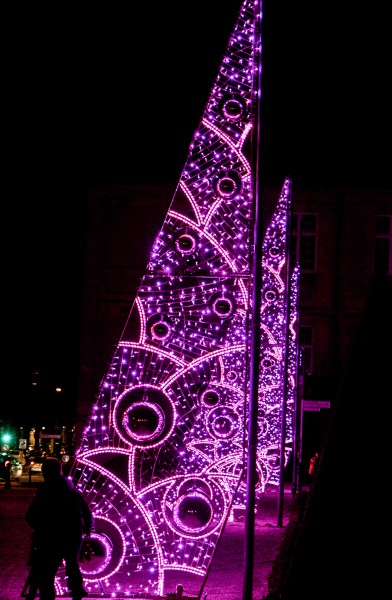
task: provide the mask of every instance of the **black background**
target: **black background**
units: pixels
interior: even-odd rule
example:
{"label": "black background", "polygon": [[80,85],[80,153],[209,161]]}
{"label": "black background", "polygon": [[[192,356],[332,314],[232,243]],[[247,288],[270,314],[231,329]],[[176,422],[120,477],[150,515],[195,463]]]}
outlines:
{"label": "black background", "polygon": [[[38,368],[64,387],[69,399],[75,397],[78,365],[81,276],[84,242],[84,203],[89,186],[105,183],[178,181],[194,130],[198,125],[240,8],[240,0],[200,0],[193,2],[95,3],[83,8],[67,5],[19,7],[7,20],[8,40],[3,82],[4,170],[9,185],[3,187],[4,341],[5,356],[2,413],[5,418],[19,419],[38,414],[50,416],[42,398],[32,403],[30,395],[31,369]],[[263,36],[262,170],[264,183],[281,185],[286,176],[292,176],[294,185],[391,188],[390,41],[386,4],[374,2],[366,6],[344,1],[325,3],[310,1],[268,0],[264,1]]]}

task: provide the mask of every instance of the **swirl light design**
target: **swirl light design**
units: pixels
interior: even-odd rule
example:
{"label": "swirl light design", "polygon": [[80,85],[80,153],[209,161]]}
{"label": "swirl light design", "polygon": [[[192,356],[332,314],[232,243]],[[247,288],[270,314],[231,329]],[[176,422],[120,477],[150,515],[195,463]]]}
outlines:
{"label": "swirl light design", "polygon": [[[90,541],[90,562],[81,563],[86,587],[91,595],[118,597],[171,593],[183,571],[193,578],[196,595],[206,576],[215,548],[233,506],[245,505],[244,476],[249,386],[249,347],[252,287],[253,234],[255,214],[254,182],[247,156],[257,94],[256,67],[261,50],[257,41],[260,24],[259,2],[244,0],[199,128],[195,132],[180,180],[161,229],[153,245],[148,266],[107,373],[101,385],[77,454],[71,477],[85,496],[94,514],[95,528]],[[263,249],[262,330],[258,451],[257,466],[259,477],[257,493],[278,482],[281,416],[284,399],[285,332],[290,324],[290,371],[287,410],[287,459],[290,451],[295,372],[295,308],[287,310],[285,276],[287,265],[286,230],[290,199],[290,181],[285,181],[275,214],[265,236]],[[59,590],[66,590],[65,575],[60,572],[56,583]]]}

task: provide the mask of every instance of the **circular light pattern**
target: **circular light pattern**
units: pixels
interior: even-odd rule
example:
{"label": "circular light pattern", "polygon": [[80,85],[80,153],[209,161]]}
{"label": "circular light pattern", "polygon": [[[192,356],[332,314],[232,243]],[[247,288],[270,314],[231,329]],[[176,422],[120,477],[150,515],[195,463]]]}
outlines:
{"label": "circular light pattern", "polygon": [[219,110],[222,116],[227,119],[231,121],[236,122],[240,121],[245,115],[246,111],[246,106],[244,101],[242,97],[238,95],[234,95],[227,97],[227,96],[222,99],[219,104]]}
{"label": "circular light pattern", "polygon": [[278,295],[278,293],[276,289],[272,288],[269,288],[264,291],[264,298],[268,303],[272,303],[277,299]]}
{"label": "circular light pattern", "polygon": [[102,573],[110,563],[113,548],[110,539],[105,535],[94,533],[90,537],[83,540],[80,555],[80,566],[82,574],[88,577]]}
{"label": "circular light pattern", "polygon": [[261,361],[260,365],[261,363],[262,368],[267,369],[271,368],[272,367],[276,364],[274,359],[270,357],[264,357]]}
{"label": "circular light pattern", "polygon": [[235,382],[236,381],[238,376],[236,372],[234,371],[228,371],[227,375],[226,376],[227,380],[231,382]]}
{"label": "circular light pattern", "polygon": [[216,479],[206,475],[203,479],[199,477],[190,477],[173,483],[166,491],[163,504],[166,523],[176,533],[189,539],[197,539],[204,538],[222,524],[225,512],[225,496]]}
{"label": "circular light pattern", "polygon": [[178,528],[182,531],[188,533],[199,533],[205,530],[211,522],[213,513],[213,508],[211,502],[205,495],[198,493],[191,493],[193,494],[182,495],[175,504],[173,513],[174,521]]}
{"label": "circular light pattern", "polygon": [[212,389],[207,389],[202,393],[201,398],[202,401],[205,405],[210,407],[219,404],[220,398],[219,394],[214,390]]}
{"label": "circular light pattern", "polygon": [[230,300],[226,298],[220,298],[215,301],[213,305],[214,311],[218,316],[223,317],[225,318],[231,314],[233,306]]}
{"label": "circular light pattern", "polygon": [[114,426],[119,436],[127,443],[141,447],[151,446],[162,442],[170,433],[174,424],[175,415],[174,408],[168,397],[159,389],[145,385],[147,386],[136,386],[125,392],[120,397],[113,410]]}
{"label": "circular light pattern", "polygon": [[189,234],[181,234],[175,242],[176,249],[180,254],[185,255],[192,254],[196,249],[196,241],[195,237]]}
{"label": "circular light pattern", "polygon": [[218,176],[215,181],[214,186],[216,193],[223,198],[230,199],[237,195],[241,192],[242,186],[242,181],[240,176],[237,172],[233,170],[228,170]]}
{"label": "circular light pattern", "polygon": [[112,521],[98,514],[94,514],[94,526],[95,530],[91,533],[90,537],[84,540],[81,551],[81,557],[80,566],[85,582],[92,582],[110,577],[118,568],[123,562],[126,550],[126,541],[118,525]]}
{"label": "circular light pattern", "polygon": [[156,314],[148,319],[146,327],[146,332],[153,340],[161,342],[169,338],[171,334],[172,329],[173,325],[170,319],[166,315],[162,314]]}
{"label": "circular light pattern", "polygon": [[239,429],[239,423],[240,419],[238,414],[231,408],[222,406],[210,411],[207,418],[207,427],[212,436],[219,439],[230,439]]}
{"label": "circular light pattern", "polygon": [[221,319],[226,319],[231,317],[234,312],[235,308],[235,303],[233,298],[230,294],[224,293],[217,293],[212,296],[210,302],[211,302],[212,312],[215,317],[219,317]]}
{"label": "circular light pattern", "polygon": [[281,253],[281,251],[279,247],[275,246],[271,246],[268,251],[269,255],[273,258],[277,258]]}
{"label": "circular light pattern", "polygon": [[169,336],[170,332],[170,328],[167,323],[160,321],[158,321],[158,322],[152,325],[151,328],[151,333],[153,338],[159,340],[163,340],[167,338]]}
{"label": "circular light pattern", "polygon": [[138,441],[152,440],[157,438],[163,429],[165,421],[165,417],[163,412],[159,405],[146,401],[142,402],[136,402],[129,407],[123,414],[123,425],[129,436]]}

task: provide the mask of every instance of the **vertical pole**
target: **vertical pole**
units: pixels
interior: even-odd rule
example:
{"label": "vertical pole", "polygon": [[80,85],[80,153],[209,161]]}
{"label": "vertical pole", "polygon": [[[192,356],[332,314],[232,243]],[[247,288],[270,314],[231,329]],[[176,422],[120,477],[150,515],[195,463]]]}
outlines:
{"label": "vertical pole", "polygon": [[[298,345],[298,350],[296,370],[296,385],[295,408],[295,415],[294,419],[295,427],[295,434],[293,451],[295,452],[293,464],[293,476],[292,493],[293,497],[298,492],[302,491],[301,480],[302,445],[303,413],[303,380],[302,357],[302,348]],[[299,323],[297,336],[299,336]]]}
{"label": "vertical pole", "polygon": [[299,448],[298,471],[298,491],[301,492],[302,490],[302,480],[301,476],[302,466],[303,437],[303,421],[304,417],[303,412],[303,406],[304,384],[304,377],[302,365],[301,366],[301,373],[299,377],[300,385],[300,395],[299,399],[300,411],[300,429]]}
{"label": "vertical pole", "polygon": [[295,395],[294,412],[293,423],[294,421],[293,436],[293,457],[292,480],[292,496],[295,496],[299,488],[299,475],[300,453],[301,422],[302,418],[302,403],[300,398],[299,381],[299,353],[298,351],[296,369],[296,378],[295,376],[296,384]]}
{"label": "vertical pole", "polygon": [[296,384],[294,405],[293,422],[293,434],[292,473],[292,496],[294,497],[297,491],[298,475],[298,439],[299,435],[298,418],[299,403],[298,402],[298,366],[297,364],[296,377]]}
{"label": "vertical pole", "polygon": [[260,349],[260,320],[262,273],[262,229],[261,208],[262,188],[260,179],[261,99],[261,76],[262,66],[261,55],[262,37],[261,33],[262,13],[262,0],[258,0],[255,4],[256,47],[255,55],[257,59],[257,76],[256,99],[257,103],[255,129],[255,135],[253,147],[256,156],[254,177],[255,185],[254,193],[255,197],[254,248],[253,270],[252,277],[252,315],[250,349],[250,385],[248,423],[248,444],[246,478],[246,500],[244,549],[243,600],[252,600],[253,584],[255,507],[256,494],[255,489],[257,482],[257,446],[258,436],[257,429]]}

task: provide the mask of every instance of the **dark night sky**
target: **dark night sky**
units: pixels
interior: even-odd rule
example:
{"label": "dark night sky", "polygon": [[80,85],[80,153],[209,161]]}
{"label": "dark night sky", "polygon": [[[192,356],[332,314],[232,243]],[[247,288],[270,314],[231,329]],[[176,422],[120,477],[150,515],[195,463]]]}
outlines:
{"label": "dark night sky", "polygon": [[[6,305],[4,316],[6,363],[6,416],[18,415],[27,411],[30,370],[41,363],[73,393],[77,363],[81,265],[84,240],[83,213],[85,193],[89,186],[101,183],[177,182],[194,132],[197,127],[239,11],[240,0],[199,0],[191,2],[94,3],[85,8],[25,6],[9,21],[8,61],[5,74],[3,118],[6,132],[6,173],[10,179],[9,191],[3,197],[4,212],[3,229]],[[391,188],[390,39],[385,3],[372,2],[366,8],[344,0],[325,4],[312,1],[268,0],[264,3],[262,150],[264,182],[280,185],[288,174],[295,184]]]}

